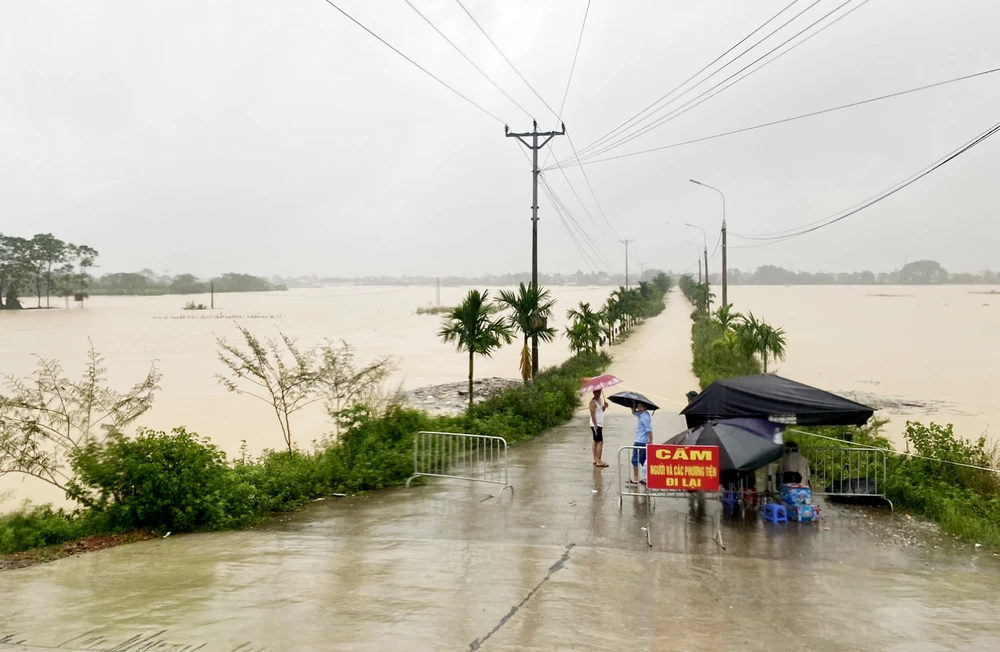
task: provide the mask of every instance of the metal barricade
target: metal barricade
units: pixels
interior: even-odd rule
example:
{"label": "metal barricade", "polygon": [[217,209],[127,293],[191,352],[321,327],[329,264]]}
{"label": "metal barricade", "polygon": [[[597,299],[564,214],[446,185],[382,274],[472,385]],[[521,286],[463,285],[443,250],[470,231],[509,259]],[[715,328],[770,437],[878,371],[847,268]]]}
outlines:
{"label": "metal barricade", "polygon": [[508,479],[508,444],[502,437],[443,432],[421,431],[414,436],[414,473],[406,482],[407,489],[416,477],[437,477],[500,485],[498,501],[502,499],[504,490],[509,489],[512,499],[514,490]]}
{"label": "metal barricade", "polygon": [[[722,511],[721,492],[694,492],[676,489],[664,490],[650,490],[646,483],[629,483],[622,476],[622,469],[624,465],[631,481],[633,451],[645,450],[645,446],[624,446],[619,448],[617,458],[617,475],[619,491],[618,508],[622,510],[624,496],[631,496],[644,498],[647,506],[646,515],[646,525],[643,529],[648,546],[652,547],[650,514],[655,510],[655,498],[682,498],[689,499],[695,496],[700,499],[708,498],[719,500],[720,508],[717,515],[716,528],[716,533],[713,539],[719,547],[725,550],[721,529],[721,515]],[[622,453],[627,451],[627,456],[623,461]],[[640,481],[642,472],[640,467]]]}
{"label": "metal barricade", "polygon": [[887,471],[887,460],[885,451],[862,447],[838,448],[810,448],[800,447],[799,452],[808,460],[810,472],[810,483],[813,495],[832,497],[878,498],[885,501],[893,509],[892,503],[885,494]]}

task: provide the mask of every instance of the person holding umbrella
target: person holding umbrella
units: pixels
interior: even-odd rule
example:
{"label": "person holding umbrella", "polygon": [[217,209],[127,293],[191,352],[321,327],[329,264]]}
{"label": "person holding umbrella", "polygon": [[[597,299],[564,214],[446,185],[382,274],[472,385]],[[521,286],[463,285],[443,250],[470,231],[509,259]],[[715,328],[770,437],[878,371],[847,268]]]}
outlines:
{"label": "person holding umbrella", "polygon": [[610,374],[605,374],[592,378],[584,379],[581,393],[592,393],[592,398],[589,404],[590,424],[592,435],[593,465],[598,468],[605,468],[609,466],[602,461],[603,447],[603,437],[604,413],[608,407],[608,403],[603,399],[602,390],[622,383],[620,379]]}
{"label": "person holding umbrella", "polygon": [[595,467],[602,468],[607,468],[608,464],[602,461],[603,447],[603,436],[604,414],[608,407],[607,401],[603,398],[601,389],[595,389],[589,405],[590,420],[593,442],[593,463]]}
{"label": "person holding umbrella", "polygon": [[[609,397],[610,401],[616,404],[628,407],[637,418],[637,428],[634,443],[635,448],[632,455],[632,473],[627,483],[632,484],[645,483],[646,446],[651,442],[653,436],[650,413],[660,408],[643,395],[633,391],[626,391],[614,394]],[[641,473],[639,467],[643,467]]]}
{"label": "person holding umbrella", "polygon": [[[637,418],[637,427],[634,444],[638,448],[633,450],[632,461],[632,476],[629,481],[630,484],[645,483],[646,446],[651,442],[652,435],[651,418],[646,404],[640,401],[635,401],[632,406],[632,412]],[[639,473],[642,466],[642,474]]]}

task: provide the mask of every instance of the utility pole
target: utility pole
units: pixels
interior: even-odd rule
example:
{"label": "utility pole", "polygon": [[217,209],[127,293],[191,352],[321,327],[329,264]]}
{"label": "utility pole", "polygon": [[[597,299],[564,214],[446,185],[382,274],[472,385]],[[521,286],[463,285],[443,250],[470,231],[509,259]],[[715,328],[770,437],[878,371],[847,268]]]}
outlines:
{"label": "utility pole", "polygon": [[626,289],[629,289],[628,259],[628,248],[629,244],[634,242],[634,239],[628,239],[619,241],[625,245],[625,283]]}
{"label": "utility pole", "polygon": [[723,218],[721,234],[722,262],[722,306],[728,306],[727,293],[727,226],[724,214]]}
{"label": "utility pole", "polygon": [[[537,289],[538,283],[537,231],[538,219],[538,181],[540,172],[538,161],[538,151],[556,136],[562,136],[566,134],[565,123],[561,124],[561,131],[538,132],[537,120],[533,120],[533,132],[517,133],[510,132],[509,127],[505,124],[505,136],[517,138],[523,145],[532,151],[532,250],[532,274],[531,283],[533,287]],[[532,376],[536,374],[539,368],[538,357],[538,339],[536,334],[532,336]],[[525,139],[530,137],[530,142]]]}
{"label": "utility pole", "polygon": [[703,281],[702,280],[702,261],[700,257],[698,259],[698,281],[700,285]]}

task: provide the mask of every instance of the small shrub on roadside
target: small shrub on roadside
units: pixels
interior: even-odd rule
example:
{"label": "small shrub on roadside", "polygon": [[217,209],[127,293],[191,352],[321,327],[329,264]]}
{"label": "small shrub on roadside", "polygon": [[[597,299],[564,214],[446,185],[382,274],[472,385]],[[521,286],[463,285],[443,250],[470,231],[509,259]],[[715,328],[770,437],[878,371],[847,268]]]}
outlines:
{"label": "small shrub on roadside", "polygon": [[223,493],[227,526],[238,526],[258,520],[274,512],[289,511],[331,492],[332,479],[323,458],[324,452],[282,451],[268,450],[255,459],[243,458],[235,462],[227,474],[225,488]]}
{"label": "small shrub on roadside", "polygon": [[109,529],[117,531],[131,529],[149,529],[155,531],[187,531],[219,527],[225,523],[222,496],[228,470],[225,463],[225,454],[208,441],[180,427],[169,433],[141,429],[134,439],[112,433],[103,444],[92,441],[75,453],[71,461],[76,478],[68,485],[67,495],[89,509],[106,516]]}
{"label": "small shrub on roadside", "polygon": [[399,406],[390,406],[383,416],[374,416],[366,406],[356,405],[344,414],[346,427],[336,441],[329,446],[323,456],[335,491],[352,492],[378,489],[402,483],[413,473],[413,435],[422,430],[427,430],[432,422],[423,412]]}
{"label": "small shrub on roadside", "polygon": [[31,506],[26,504],[21,510],[0,516],[0,555],[53,545],[84,537],[94,533],[92,523],[87,519],[74,517],[62,510],[54,510],[51,505]]}

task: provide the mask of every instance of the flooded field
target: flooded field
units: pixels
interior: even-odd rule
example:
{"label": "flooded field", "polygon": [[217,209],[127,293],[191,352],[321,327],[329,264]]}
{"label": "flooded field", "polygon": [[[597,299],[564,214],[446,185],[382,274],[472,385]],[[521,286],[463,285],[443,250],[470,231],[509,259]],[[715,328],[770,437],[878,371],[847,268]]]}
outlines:
{"label": "flooded field", "polygon": [[[89,340],[104,357],[110,381],[122,391],[143,378],[153,360],[164,375],[153,409],[138,423],[164,431],[180,425],[210,438],[230,455],[237,454],[244,439],[251,453],[283,446],[279,429],[267,405],[251,397],[229,394],[214,376],[225,370],[217,358],[216,337],[238,341],[237,322],[262,337],[277,337],[278,329],[309,347],[326,339],[346,341],[355,348],[359,364],[380,356],[393,356],[399,364],[395,379],[404,389],[467,379],[469,359],[438,337],[443,316],[416,313],[418,308],[436,304],[437,296],[435,287],[368,287],[294,290],[286,292],[215,295],[215,311],[183,311],[186,302],[210,304],[208,295],[147,297],[93,297],[83,309],[35,310],[14,313],[0,312],[0,332],[4,340],[2,373],[23,376],[33,371],[37,356],[60,360],[70,378],[77,378],[84,368]],[[552,324],[561,334],[566,324],[566,311],[584,300],[600,306],[614,288],[594,287],[552,288],[557,304]],[[296,441],[305,447],[334,429],[321,405],[316,404],[297,414],[293,426]],[[11,489],[16,491],[0,508],[9,508],[22,499],[62,502],[61,493],[35,481],[0,477],[0,497]],[[520,348],[513,343],[488,358],[476,358],[476,377],[518,377]],[[539,345],[542,365],[559,364],[571,354],[562,335],[555,342]],[[440,302],[445,306],[457,304],[470,288],[441,287]]]}
{"label": "flooded field", "polygon": [[1000,440],[1000,347],[995,338],[1000,329],[1000,296],[988,293],[995,287],[937,286],[729,286],[729,300],[737,310],[748,312],[787,331],[787,358],[772,367],[778,374],[833,391],[849,394],[880,409],[877,414],[892,419],[887,429],[897,442],[907,420],[954,424],[956,433],[971,439],[983,434]]}
{"label": "flooded field", "polygon": [[[281,445],[281,437],[267,406],[250,397],[228,394],[213,376],[223,370],[216,356],[215,337],[237,335],[235,321],[262,335],[277,335],[276,327],[308,346],[329,339],[343,339],[356,347],[359,362],[389,354],[399,361],[396,381],[406,388],[463,380],[467,373],[467,359],[437,337],[441,316],[416,314],[416,308],[436,303],[434,287],[340,287],[272,293],[216,295],[216,311],[183,311],[187,301],[209,303],[208,297],[95,297],[82,309],[0,313],[0,332],[4,338],[3,372],[23,376],[32,370],[36,355],[61,360],[71,377],[82,371],[89,339],[105,357],[110,380],[123,389],[141,378],[154,359],[165,376],[154,408],[141,423],[162,430],[181,425],[209,437],[232,456],[245,439],[251,452]],[[780,374],[838,392],[848,392],[879,407],[881,414],[891,417],[890,432],[898,437],[907,418],[952,423],[960,434],[971,437],[1000,428],[1000,348],[993,339],[1000,328],[1000,298],[981,287],[826,287],[732,286],[729,297],[738,310],[748,311],[787,330],[788,358],[774,367]],[[646,391],[660,391],[666,400],[680,400],[693,383],[689,373],[677,376],[688,363],[669,368],[639,364]],[[555,288],[552,295],[558,300],[553,326],[563,331],[566,310],[583,300],[599,306],[613,288]],[[517,377],[519,349],[516,344],[504,348],[491,359],[476,359],[476,376]],[[0,478],[0,493],[17,490],[0,508],[7,508],[24,498],[61,502],[61,495],[37,483]],[[319,405],[298,415],[296,440],[305,446],[333,428]],[[688,346],[652,333],[643,336],[644,349],[620,353],[638,361],[655,358],[654,350],[668,350],[674,358]],[[540,348],[543,366],[563,361],[570,353],[563,337]],[[469,288],[441,288],[441,305],[456,304]]]}

